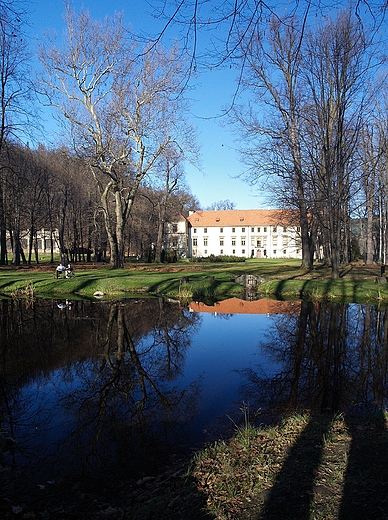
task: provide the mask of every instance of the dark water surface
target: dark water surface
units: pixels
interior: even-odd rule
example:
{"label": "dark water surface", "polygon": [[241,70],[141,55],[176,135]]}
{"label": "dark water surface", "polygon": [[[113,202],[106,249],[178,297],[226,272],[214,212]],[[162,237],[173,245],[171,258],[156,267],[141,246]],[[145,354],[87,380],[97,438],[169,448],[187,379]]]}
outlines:
{"label": "dark water surface", "polygon": [[248,302],[234,299],[209,307],[198,302],[185,307],[176,302],[160,299],[135,299],[122,302],[74,301],[71,305],[53,300],[38,300],[32,303],[15,300],[0,300],[0,414],[1,438],[10,437],[15,441],[0,452],[2,466],[25,469],[33,483],[45,483],[61,479],[108,475],[123,478],[138,478],[157,471],[174,457],[189,453],[209,441],[232,433],[234,426],[248,417],[255,423],[265,422],[287,411],[301,409],[355,413],[381,409],[387,406],[388,319],[387,310],[365,305],[267,301]]}

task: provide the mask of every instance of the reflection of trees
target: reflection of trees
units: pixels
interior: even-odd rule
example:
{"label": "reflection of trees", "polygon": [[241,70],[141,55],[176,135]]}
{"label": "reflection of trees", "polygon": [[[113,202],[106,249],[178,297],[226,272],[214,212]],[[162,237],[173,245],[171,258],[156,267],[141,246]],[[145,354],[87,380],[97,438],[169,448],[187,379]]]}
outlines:
{"label": "reflection of trees", "polygon": [[272,339],[260,346],[281,368],[275,375],[268,375],[249,369],[242,371],[248,382],[243,389],[245,399],[258,400],[260,405],[278,411],[301,409],[329,411],[347,410],[362,407],[382,407],[387,383],[387,332],[388,326],[387,311],[375,307],[323,302],[319,303],[302,302],[300,316],[281,315],[273,318],[273,326],[268,336]]}
{"label": "reflection of trees", "polygon": [[[171,432],[177,424],[184,421],[195,412],[198,387],[194,384],[182,390],[170,383],[179,374],[189,342],[188,332],[197,317],[186,313],[174,313],[174,306],[164,301],[158,301],[148,319],[152,318],[152,328],[145,334],[141,335],[138,330],[145,325],[139,320],[134,320],[128,313],[125,306],[118,304],[111,306],[105,335],[101,336],[102,358],[91,365],[90,370],[84,373],[80,388],[66,399],[70,410],[77,410],[77,426],[76,433],[80,441],[86,428],[90,428],[91,448],[90,455],[109,466],[109,459],[103,451],[116,452],[115,460],[124,463],[139,461],[138,457],[141,452],[141,464],[146,467],[146,453],[150,454],[150,459],[155,458],[155,447],[159,458],[164,452],[163,442],[169,441],[166,431]],[[108,450],[107,431],[111,444]],[[99,449],[99,444],[104,445],[104,450]],[[139,442],[144,449],[140,449]]]}
{"label": "reflection of trees", "polygon": [[[198,315],[184,311],[177,303],[152,299],[121,303],[99,303],[75,302],[71,311],[60,312],[56,305],[38,301],[34,309],[16,308],[16,303],[10,302],[13,312],[9,312],[4,320],[6,306],[3,301],[2,333],[10,337],[9,328],[15,331],[19,323],[18,333],[14,336],[15,348],[11,348],[11,341],[2,343],[0,374],[2,394],[1,399],[2,423],[14,424],[18,440],[29,429],[31,418],[26,419],[28,408],[34,409],[42,432],[41,438],[49,439],[56,447],[55,452],[51,449],[51,458],[55,457],[58,465],[71,461],[79,467],[86,461],[93,468],[100,463],[112,469],[118,461],[123,468],[134,469],[136,459],[145,464],[144,454],[138,442],[149,445],[168,424],[170,430],[195,412],[198,387],[195,383],[183,390],[174,385],[174,379],[180,374],[190,339],[189,333],[198,320]],[[50,385],[44,399],[51,402],[44,411],[45,400],[38,406],[27,405],[27,399],[40,401],[39,389],[44,388],[45,382]],[[30,352],[19,370],[17,361],[26,353],[26,340],[31,334],[35,338],[29,345]],[[51,418],[56,417],[55,431],[49,433]],[[23,389],[28,382],[32,386],[27,392]],[[18,407],[24,398],[27,406]],[[166,433],[165,442],[171,441]],[[26,450],[29,441],[26,435]],[[158,446],[162,452],[163,443]]]}

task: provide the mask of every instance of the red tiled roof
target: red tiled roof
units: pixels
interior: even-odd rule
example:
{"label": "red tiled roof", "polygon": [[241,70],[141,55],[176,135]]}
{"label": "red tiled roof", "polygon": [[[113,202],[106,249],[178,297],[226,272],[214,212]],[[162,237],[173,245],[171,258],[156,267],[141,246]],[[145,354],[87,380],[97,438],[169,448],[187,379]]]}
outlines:
{"label": "red tiled roof", "polygon": [[205,210],[203,211],[198,211],[190,215],[187,219],[192,226],[206,227],[219,226],[233,226],[282,225],[299,225],[297,212],[290,210]]}
{"label": "red tiled roof", "polygon": [[215,313],[222,314],[299,314],[301,305],[299,301],[290,301],[292,302],[263,299],[252,301],[247,301],[236,298],[232,298],[223,301],[217,302],[212,306],[208,306],[202,302],[192,302],[188,305],[190,309],[197,312]]}

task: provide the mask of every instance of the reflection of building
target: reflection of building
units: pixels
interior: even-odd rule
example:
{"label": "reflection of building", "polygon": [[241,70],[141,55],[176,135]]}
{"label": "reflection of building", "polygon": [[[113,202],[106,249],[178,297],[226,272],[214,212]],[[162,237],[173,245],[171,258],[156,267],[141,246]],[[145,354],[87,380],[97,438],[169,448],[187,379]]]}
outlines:
{"label": "reflection of building", "polygon": [[218,256],[222,255],[243,257],[268,258],[301,258],[300,228],[295,212],[288,210],[211,210],[191,213],[187,220],[189,224],[188,229],[188,257],[206,257],[212,255]]}
{"label": "reflection of building", "polygon": [[191,302],[189,308],[191,311],[218,314],[300,314],[301,305],[299,301],[281,301],[266,299],[261,299],[253,301],[248,301],[235,298],[231,298],[223,301],[216,302],[213,306],[209,306],[202,302]]}

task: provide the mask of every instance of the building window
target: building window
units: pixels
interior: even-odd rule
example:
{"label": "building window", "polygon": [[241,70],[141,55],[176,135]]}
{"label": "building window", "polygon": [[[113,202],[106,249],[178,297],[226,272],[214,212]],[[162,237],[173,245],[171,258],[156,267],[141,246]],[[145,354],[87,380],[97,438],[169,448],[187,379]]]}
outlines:
{"label": "building window", "polygon": [[251,227],[251,231],[253,234],[254,231],[254,227]]}
{"label": "building window", "polygon": [[273,255],[276,255],[277,254],[277,250],[275,248],[273,251]]}
{"label": "building window", "polygon": [[257,239],[256,245],[257,247],[261,247],[261,240],[259,239]]}
{"label": "building window", "polygon": [[223,249],[220,250],[220,255],[223,255]]}
{"label": "building window", "polygon": [[197,228],[194,228],[193,231],[195,233],[197,233]]}
{"label": "building window", "polygon": [[198,245],[197,241],[198,243],[198,239],[197,238],[193,238],[193,246],[197,246]]}
{"label": "building window", "polygon": [[220,237],[220,246],[223,246],[224,244],[224,237]]}
{"label": "building window", "polygon": [[276,233],[277,232],[277,228],[275,225],[273,228],[273,232]]}
{"label": "building window", "polygon": [[246,245],[246,237],[242,237],[241,240],[241,245],[244,246]]}
{"label": "building window", "polygon": [[286,255],[286,249],[284,249],[283,252],[284,255]]}
{"label": "building window", "polygon": [[242,249],[242,254],[245,254],[245,249]]}
{"label": "building window", "polygon": [[258,227],[257,230],[258,233],[260,233],[260,227]]}
{"label": "building window", "polygon": [[267,231],[267,227],[264,227],[264,231],[266,234]]}
{"label": "building window", "polygon": [[233,256],[235,253],[235,249],[233,249],[232,252]]}
{"label": "building window", "polygon": [[175,239],[173,239],[172,243],[172,247],[176,248],[178,245],[177,240]]}
{"label": "building window", "polygon": [[223,233],[223,227],[220,228],[220,233]]}
{"label": "building window", "polygon": [[283,232],[287,232],[287,227],[284,226],[283,228]]}
{"label": "building window", "polygon": [[208,237],[204,237],[203,245],[206,246],[208,246]]}
{"label": "building window", "polygon": [[178,228],[177,224],[173,224],[172,227],[172,231],[173,233],[177,233],[178,229]]}
{"label": "building window", "polygon": [[207,228],[204,228],[204,232],[206,235],[207,232]]}
{"label": "building window", "polygon": [[232,237],[231,242],[232,242],[232,246],[235,246],[236,244],[236,238],[234,237]]}
{"label": "building window", "polygon": [[235,227],[232,227],[232,233],[235,233]]}
{"label": "building window", "polygon": [[207,249],[205,249],[204,252],[205,255],[207,255]]}
{"label": "building window", "polygon": [[245,227],[242,227],[242,232],[245,233]]}

